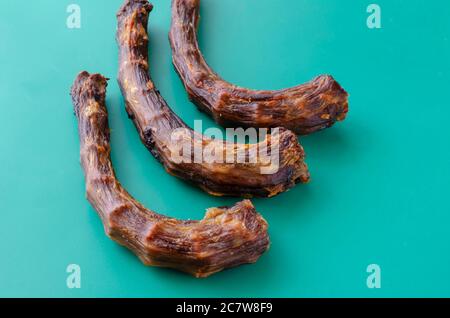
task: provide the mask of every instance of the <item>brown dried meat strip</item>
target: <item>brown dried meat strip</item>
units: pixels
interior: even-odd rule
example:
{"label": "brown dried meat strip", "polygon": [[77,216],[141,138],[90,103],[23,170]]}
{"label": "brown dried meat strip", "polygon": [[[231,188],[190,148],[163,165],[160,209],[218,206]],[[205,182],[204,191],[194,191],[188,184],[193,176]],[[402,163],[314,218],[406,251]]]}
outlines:
{"label": "brown dried meat strip", "polygon": [[263,127],[284,127],[302,135],[311,133],[331,126],[337,121],[344,120],[348,111],[348,95],[342,87],[329,75],[320,76],[305,84],[290,88],[276,91],[254,90],[238,87],[225,81],[216,74],[207,64],[199,49],[196,32],[199,20],[199,12],[200,0],[172,0],[172,23],[169,37],[173,54],[173,63],[187,91],[190,98],[200,109],[213,116],[216,122],[224,126]]}
{"label": "brown dried meat strip", "polygon": [[80,150],[81,162],[85,174],[87,197],[90,202],[101,218],[108,236],[131,250],[147,265],[167,267],[177,269],[191,274],[197,277],[205,277],[221,270],[247,263],[254,263],[269,246],[266,221],[255,210],[251,202],[246,199],[230,208],[212,208],[208,210],[204,219],[200,221],[184,221],[166,217],[147,209],[129,195],[116,178],[110,157],[110,136],[105,98],[107,79],[100,75],[83,72],[77,76],[72,88],[71,94],[75,110],[79,123]]}
{"label": "brown dried meat strip", "polygon": [[[171,110],[154,85],[148,73],[148,39],[147,30],[148,16],[153,7],[145,0],[127,0],[117,14],[118,20],[117,40],[120,52],[118,81],[125,99],[127,112],[134,122],[143,143],[164,166],[169,173],[191,182],[211,194],[249,197],[254,196],[269,197],[285,191],[299,182],[307,182],[310,174],[304,161],[304,152],[295,135],[286,129],[280,129],[279,134],[273,133],[260,143],[247,145],[228,143],[222,140],[208,138],[192,130]],[[215,149],[211,152],[217,154],[223,161],[206,162],[201,160],[174,160],[173,154],[178,152],[181,147],[180,143],[193,145],[183,156],[191,159],[195,156],[194,149]],[[279,158],[279,163],[273,166],[273,173],[261,172],[270,165],[260,157],[260,150],[266,150],[269,155],[276,154]],[[241,153],[246,160],[240,163],[235,160],[228,161],[224,159],[231,156],[236,159]],[[175,132],[179,133],[174,140]]]}

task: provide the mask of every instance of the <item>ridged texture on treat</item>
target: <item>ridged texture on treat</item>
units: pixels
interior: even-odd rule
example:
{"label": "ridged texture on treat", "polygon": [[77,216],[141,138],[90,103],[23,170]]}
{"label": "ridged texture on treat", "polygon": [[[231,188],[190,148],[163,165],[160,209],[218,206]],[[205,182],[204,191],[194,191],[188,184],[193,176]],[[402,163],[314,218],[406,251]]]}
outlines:
{"label": "ridged texture on treat", "polygon": [[216,74],[207,64],[198,46],[196,33],[199,20],[199,12],[200,0],[172,0],[172,22],[170,34],[170,39],[173,55],[173,63],[186,89],[191,100],[203,111],[210,114],[218,123],[225,126],[262,127],[284,127],[302,135],[311,133],[332,126],[335,122],[344,120],[348,111],[348,94],[330,75],[322,75],[307,83],[294,87],[277,91],[257,90],[252,90],[236,86],[225,81]]}
{"label": "ridged texture on treat", "polygon": [[[151,152],[164,166],[169,173],[192,183],[210,194],[249,197],[255,196],[268,197],[276,195],[289,189],[297,183],[309,181],[309,172],[304,160],[304,151],[293,132],[282,128],[267,135],[266,139],[257,144],[244,144],[228,143],[222,140],[208,138],[192,130],[173,112],[157,90],[149,75],[148,56],[148,43],[147,24],[152,5],[145,0],[127,0],[117,14],[118,21],[117,40],[120,52],[118,81],[125,99],[127,112],[134,122],[142,141]],[[204,159],[196,160],[195,149],[207,150],[215,156],[209,161]],[[279,158],[269,162],[264,159]],[[238,162],[237,158],[246,158]],[[190,145],[189,150],[184,146]]]}
{"label": "ridged texture on treat", "polygon": [[129,195],[116,178],[110,157],[110,134],[105,99],[107,79],[101,75],[82,72],[77,77],[73,85],[71,94],[79,126],[80,150],[81,163],[85,174],[87,198],[102,219],[106,233],[109,237],[133,251],[146,265],[169,267],[189,273],[197,277],[205,277],[227,268],[254,262],[268,249],[269,243],[266,221],[255,210],[250,201],[245,200],[229,208],[212,208],[208,210],[204,219],[200,221],[183,221],[161,215],[147,209]]}

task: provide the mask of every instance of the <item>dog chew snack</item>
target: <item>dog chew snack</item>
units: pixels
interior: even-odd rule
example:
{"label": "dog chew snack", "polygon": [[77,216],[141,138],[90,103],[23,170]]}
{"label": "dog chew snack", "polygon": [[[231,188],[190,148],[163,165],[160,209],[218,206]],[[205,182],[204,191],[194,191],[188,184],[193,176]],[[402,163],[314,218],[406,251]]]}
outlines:
{"label": "dog chew snack", "polygon": [[72,99],[79,126],[80,149],[81,163],[85,173],[87,198],[102,219],[107,235],[114,240],[130,249],[147,265],[167,267],[177,269],[191,274],[197,277],[205,277],[224,269],[256,261],[262,253],[268,249],[269,243],[266,221],[255,210],[251,202],[246,199],[230,208],[212,208],[208,210],[204,219],[200,221],[184,221],[166,217],[155,213],[147,209],[130,196],[117,180],[110,158],[110,134],[105,99],[107,79],[101,75],[82,72],[77,76],[71,91]]}
{"label": "dog chew snack", "polygon": [[224,126],[261,127],[284,127],[302,135],[308,134],[331,126],[337,121],[344,120],[348,111],[348,95],[342,87],[329,75],[320,76],[305,84],[290,88],[276,91],[256,90],[251,90],[235,86],[221,79],[208,65],[199,49],[196,32],[199,20],[199,12],[200,0],[172,0],[172,22],[169,36],[173,54],[173,64],[183,83],[192,102],[196,104],[199,108],[212,116],[216,122]]}
{"label": "dog chew snack", "polygon": [[[256,144],[238,144],[204,136],[190,129],[170,108],[155,87],[148,72],[148,37],[147,30],[148,16],[153,7],[147,0],[126,0],[117,15],[118,22],[117,39],[120,55],[118,81],[125,99],[127,113],[134,123],[144,144],[150,151],[164,166],[169,173],[192,183],[209,193],[215,195],[239,196],[248,197],[256,196],[263,197],[270,197],[285,191],[300,182],[306,182],[310,179],[308,169],[304,161],[304,152],[294,133],[284,128],[267,135],[266,139]],[[215,157],[224,160],[196,160],[195,149],[208,149]],[[261,153],[263,149],[271,157],[276,156],[275,164],[262,159]],[[246,158],[243,162],[236,158]],[[232,158],[231,162],[224,158]],[[182,157],[189,160],[179,160]]]}

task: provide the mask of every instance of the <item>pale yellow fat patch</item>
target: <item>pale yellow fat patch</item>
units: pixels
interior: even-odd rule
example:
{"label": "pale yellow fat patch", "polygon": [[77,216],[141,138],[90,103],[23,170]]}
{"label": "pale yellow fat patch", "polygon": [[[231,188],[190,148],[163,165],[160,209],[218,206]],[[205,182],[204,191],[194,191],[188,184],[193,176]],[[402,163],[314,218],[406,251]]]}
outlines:
{"label": "pale yellow fat patch", "polygon": [[84,110],[84,115],[87,117],[93,116],[92,115],[97,113],[101,113],[100,107],[99,103],[93,100],[89,101],[89,102],[87,106]]}

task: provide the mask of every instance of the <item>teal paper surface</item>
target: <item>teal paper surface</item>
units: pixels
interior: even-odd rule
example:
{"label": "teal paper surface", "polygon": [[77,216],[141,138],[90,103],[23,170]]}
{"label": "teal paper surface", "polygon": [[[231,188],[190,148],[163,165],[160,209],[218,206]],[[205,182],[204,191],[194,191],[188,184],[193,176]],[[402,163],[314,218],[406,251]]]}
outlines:
{"label": "teal paper surface", "polygon": [[[121,0],[50,0],[28,1],[0,0],[0,202],[0,296],[62,297],[363,297],[450,296],[450,105],[448,96],[450,87],[450,1],[380,0],[382,29],[369,29],[366,23],[370,1],[310,0],[201,0],[200,45],[207,61],[223,78],[241,86],[262,89],[277,89],[296,85],[324,73],[332,74],[350,94],[350,111],[347,119],[330,129],[300,139],[305,149],[312,176],[311,182],[271,199],[253,199],[254,204],[270,225],[271,248],[257,263],[222,272],[206,279],[197,279],[171,270],[145,267],[133,254],[106,237],[100,220],[85,198],[84,179],[80,165],[77,125],[69,95],[70,85],[79,71],[99,72],[110,78],[107,101],[112,132],[112,157],[119,179],[132,195],[152,210],[178,218],[201,219],[208,207],[232,205],[238,198],[215,198],[167,174],[140,142],[135,128],[127,117],[117,82],[116,10],[121,6]],[[202,119],[204,128],[218,126],[189,102],[184,89],[172,66],[168,35],[170,20],[170,0],[153,0],[155,8],[150,17],[150,69],[156,85],[176,113],[192,127],[195,119]],[[71,29],[66,26],[67,8],[73,2],[81,7],[81,29]],[[78,264],[81,269],[81,289],[69,289],[66,284],[68,264]],[[369,264],[378,264],[381,270],[381,289],[369,289],[366,283]]]}

